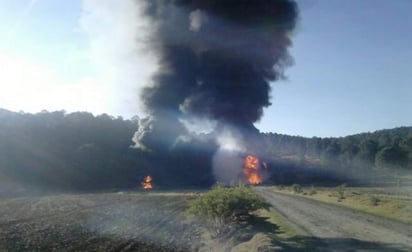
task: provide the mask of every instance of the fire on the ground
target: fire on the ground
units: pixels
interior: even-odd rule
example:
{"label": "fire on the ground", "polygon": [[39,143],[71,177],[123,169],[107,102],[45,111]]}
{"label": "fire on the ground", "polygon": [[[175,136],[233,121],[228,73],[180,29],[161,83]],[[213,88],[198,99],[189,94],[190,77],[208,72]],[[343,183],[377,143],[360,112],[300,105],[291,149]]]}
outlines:
{"label": "fire on the ground", "polygon": [[248,183],[252,185],[257,185],[262,183],[263,181],[263,174],[262,167],[266,169],[266,164],[260,162],[259,158],[253,155],[247,155],[245,159],[244,164],[243,173]]}
{"label": "fire on the ground", "polygon": [[149,190],[153,188],[152,181],[152,177],[149,175],[145,177],[142,183],[142,188],[146,190]]}

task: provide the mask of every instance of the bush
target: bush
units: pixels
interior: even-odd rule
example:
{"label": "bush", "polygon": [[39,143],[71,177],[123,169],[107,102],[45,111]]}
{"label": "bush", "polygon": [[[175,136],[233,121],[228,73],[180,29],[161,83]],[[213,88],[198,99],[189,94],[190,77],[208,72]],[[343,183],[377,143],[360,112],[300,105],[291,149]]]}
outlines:
{"label": "bush", "polygon": [[309,191],[309,195],[315,195],[317,192],[314,186],[312,185]]}
{"label": "bush", "polygon": [[345,194],[346,184],[343,184],[339,186],[336,189],[336,190],[338,194],[338,202],[340,202],[345,199]]}
{"label": "bush", "polygon": [[213,232],[215,236],[221,236],[228,233],[243,221],[247,220],[251,215],[252,217],[254,211],[261,209],[268,209],[270,205],[265,202],[263,198],[259,196],[249,187],[242,185],[234,187],[226,187],[218,186],[189,203],[189,208],[187,212],[191,216],[195,217],[205,225],[209,230]]}
{"label": "bush", "polygon": [[291,187],[293,191],[293,192],[298,194],[303,192],[302,187],[298,184],[293,184]]}
{"label": "bush", "polygon": [[374,195],[373,195],[369,197],[369,201],[372,206],[378,206],[380,202],[380,198],[378,196]]}

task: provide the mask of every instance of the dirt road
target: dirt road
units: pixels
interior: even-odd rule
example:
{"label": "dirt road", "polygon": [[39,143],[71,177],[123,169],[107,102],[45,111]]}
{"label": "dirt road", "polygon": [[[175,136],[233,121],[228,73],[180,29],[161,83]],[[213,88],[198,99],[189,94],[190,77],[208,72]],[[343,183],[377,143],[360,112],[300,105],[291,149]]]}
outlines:
{"label": "dirt road", "polygon": [[412,251],[412,225],[408,225],[385,219],[353,210],[291,195],[286,195],[273,192],[270,188],[261,187],[256,189],[273,207],[273,209],[282,215],[286,220],[290,224],[299,230],[303,237],[307,237],[310,240],[316,240],[318,245],[314,247],[322,248],[326,251]]}

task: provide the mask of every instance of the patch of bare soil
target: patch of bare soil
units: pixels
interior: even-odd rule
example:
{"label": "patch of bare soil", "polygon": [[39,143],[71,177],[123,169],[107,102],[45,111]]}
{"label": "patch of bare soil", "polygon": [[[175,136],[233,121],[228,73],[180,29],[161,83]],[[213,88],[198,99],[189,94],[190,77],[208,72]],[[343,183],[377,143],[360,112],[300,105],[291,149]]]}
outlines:
{"label": "patch of bare soil", "polygon": [[152,193],[111,193],[49,196],[45,197],[33,197],[9,199],[0,199],[0,251],[197,251],[200,245],[200,234],[198,230],[185,220],[184,213],[187,201],[193,198],[193,194],[165,193]]}

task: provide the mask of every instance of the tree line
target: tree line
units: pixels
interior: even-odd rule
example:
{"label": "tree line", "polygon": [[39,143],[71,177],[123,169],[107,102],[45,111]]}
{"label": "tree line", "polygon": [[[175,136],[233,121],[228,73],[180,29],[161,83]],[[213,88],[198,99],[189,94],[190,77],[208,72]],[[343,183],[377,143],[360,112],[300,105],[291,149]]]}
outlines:
{"label": "tree line", "polygon": [[210,147],[210,141],[205,144],[197,144],[196,149],[185,142],[177,143],[174,149],[163,153],[147,152],[133,147],[132,137],[137,130],[139,119],[135,117],[127,120],[120,117],[114,117],[104,114],[96,116],[87,112],[81,112],[67,113],[63,111],[48,112],[44,111],[35,114],[16,112],[0,109],[0,192],[17,190],[36,191],[60,190],[65,191],[82,191],[131,188],[140,188],[144,177],[151,174],[154,186],[173,187],[181,187],[208,186],[213,184],[213,176],[209,170],[212,151]]}
{"label": "tree line", "polygon": [[412,171],[412,127],[398,127],[400,128],[388,129],[336,138],[331,137],[327,138],[322,138],[316,137],[308,138],[297,136],[292,136],[274,133],[264,133],[264,139],[263,150],[267,156],[280,160],[288,160],[301,166],[318,168],[336,172],[351,178],[359,178],[370,177],[376,174],[390,174],[396,173],[403,174]]}
{"label": "tree line", "polygon": [[130,186],[137,183],[135,178],[129,176],[136,169],[134,165],[139,157],[130,146],[133,133],[137,127],[137,120],[125,120],[120,117],[115,118],[105,114],[94,116],[90,113],[84,112],[67,113],[63,111],[50,112],[44,111],[36,114],[20,113],[11,112],[6,110],[0,110],[0,179],[3,187],[22,188],[53,189],[69,190],[74,188],[79,190],[86,189],[97,189],[106,187]]}
{"label": "tree line", "polygon": [[[16,112],[0,109],[0,191],[22,189],[28,190],[98,190],[112,188],[138,188],[146,175],[152,175],[154,185],[180,187],[209,186],[215,182],[211,170],[211,159],[216,149],[211,138],[206,135],[200,135],[190,141],[182,141],[166,153],[152,153],[133,148],[132,136],[138,128],[138,118],[125,119],[104,114],[96,116],[87,112],[67,113],[63,111],[49,112],[45,111],[34,114]],[[261,153],[270,159],[274,173],[281,172],[280,168],[293,164],[297,167],[313,167],[327,171],[335,171],[350,175],[371,174],[377,170],[412,171],[412,127],[402,127],[389,130],[384,130],[338,138],[308,138],[271,133],[262,134]],[[298,179],[294,174],[292,179]]]}

